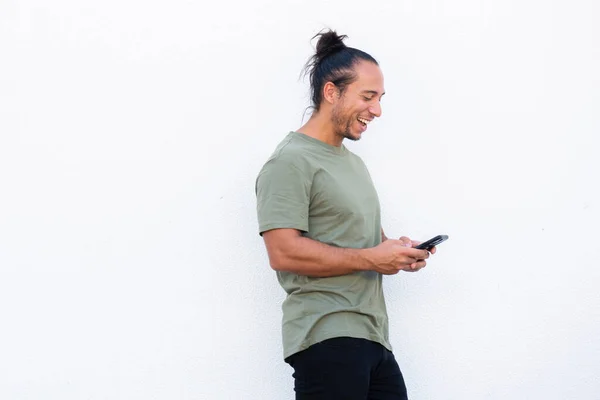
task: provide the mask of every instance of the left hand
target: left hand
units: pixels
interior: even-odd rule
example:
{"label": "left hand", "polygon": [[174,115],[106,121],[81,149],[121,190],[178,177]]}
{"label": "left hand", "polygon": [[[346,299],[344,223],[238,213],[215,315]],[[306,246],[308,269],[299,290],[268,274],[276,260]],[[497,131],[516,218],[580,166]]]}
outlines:
{"label": "left hand", "polygon": [[[414,272],[418,271],[426,266],[426,261],[423,259],[421,259],[416,262],[410,265],[410,269],[406,269],[405,271],[410,272]],[[403,242],[406,247],[413,247],[413,248],[423,242],[412,240],[405,236],[403,236],[398,239]],[[436,250],[435,246],[429,251],[431,254],[435,254]]]}

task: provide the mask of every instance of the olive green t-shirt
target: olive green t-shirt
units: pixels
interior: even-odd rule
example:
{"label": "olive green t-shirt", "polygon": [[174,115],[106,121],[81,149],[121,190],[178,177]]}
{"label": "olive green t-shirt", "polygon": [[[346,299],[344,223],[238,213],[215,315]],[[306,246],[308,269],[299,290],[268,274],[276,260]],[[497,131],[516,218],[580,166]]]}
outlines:
{"label": "olive green t-shirt", "polygon": [[[279,228],[292,228],[301,231],[304,236],[332,246],[344,248],[370,248],[381,243],[380,205],[377,194],[367,169],[362,160],[344,146],[336,147],[298,132],[290,132],[279,145],[260,171],[256,181],[257,210],[260,235],[266,231]],[[284,358],[324,340],[343,336],[367,339],[381,344],[391,351],[388,336],[388,320],[382,287],[382,275],[373,271],[363,271],[335,277],[310,277],[287,272],[277,271],[279,282],[287,294],[282,306],[283,314],[282,329]]]}

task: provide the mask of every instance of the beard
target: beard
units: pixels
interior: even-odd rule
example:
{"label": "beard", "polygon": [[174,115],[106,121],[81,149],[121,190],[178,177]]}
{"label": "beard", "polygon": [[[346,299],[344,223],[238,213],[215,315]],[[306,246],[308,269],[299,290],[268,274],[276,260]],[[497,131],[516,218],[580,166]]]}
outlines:
{"label": "beard", "polygon": [[352,135],[351,131],[351,127],[354,121],[358,118],[354,116],[345,112],[342,102],[333,109],[331,118],[336,135],[340,137],[355,141],[359,140],[362,137]]}

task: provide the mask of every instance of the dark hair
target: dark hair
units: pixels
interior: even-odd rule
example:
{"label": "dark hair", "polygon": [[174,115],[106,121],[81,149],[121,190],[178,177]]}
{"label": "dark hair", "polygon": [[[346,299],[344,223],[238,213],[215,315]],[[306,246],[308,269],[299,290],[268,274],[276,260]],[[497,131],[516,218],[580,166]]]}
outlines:
{"label": "dark hair", "polygon": [[360,50],[346,46],[343,42],[347,37],[346,35],[339,35],[334,31],[329,30],[316,34],[312,39],[319,37],[316,47],[316,52],[308,61],[304,68],[304,74],[310,76],[312,109],[318,112],[323,98],[323,87],[327,82],[331,82],[343,93],[346,87],[354,81],[357,77],[354,71],[354,65],[362,60],[369,61],[379,66],[377,61],[370,55]]}

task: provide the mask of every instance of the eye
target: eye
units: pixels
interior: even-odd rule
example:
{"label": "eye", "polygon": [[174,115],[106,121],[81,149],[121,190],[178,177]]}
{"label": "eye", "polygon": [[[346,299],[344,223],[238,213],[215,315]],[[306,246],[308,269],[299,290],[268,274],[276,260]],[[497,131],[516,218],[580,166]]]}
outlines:
{"label": "eye", "polygon": [[369,101],[373,100],[374,97],[371,97],[363,96],[363,98],[365,101]]}

